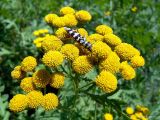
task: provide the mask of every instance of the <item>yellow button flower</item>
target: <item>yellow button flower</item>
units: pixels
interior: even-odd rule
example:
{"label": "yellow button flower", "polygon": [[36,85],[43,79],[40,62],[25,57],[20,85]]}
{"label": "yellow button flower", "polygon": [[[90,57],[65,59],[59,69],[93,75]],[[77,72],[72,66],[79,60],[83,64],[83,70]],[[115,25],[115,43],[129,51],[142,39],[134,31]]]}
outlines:
{"label": "yellow button flower", "polygon": [[51,79],[50,86],[54,88],[58,88],[57,89],[62,87],[64,85],[64,81],[65,77],[64,74],[60,73],[54,73],[51,75]]}
{"label": "yellow button flower", "polygon": [[50,14],[46,15],[44,19],[46,22],[51,24],[54,19],[58,17],[56,14]]}
{"label": "yellow button flower", "polygon": [[64,59],[63,55],[61,55],[63,54],[58,51],[50,51],[46,53],[45,53],[42,59],[43,62],[46,66],[51,67],[56,67],[62,64],[62,63]]}
{"label": "yellow button flower", "polygon": [[139,50],[138,50],[131,45],[126,43],[123,43],[119,44],[119,45],[115,47],[115,51],[122,60],[130,60],[133,56],[137,55],[141,55],[140,54]]}
{"label": "yellow button flower", "polygon": [[109,26],[105,25],[100,25],[96,27],[96,32],[102,35],[109,34],[109,33],[113,33],[112,27],[111,29]]}
{"label": "yellow button flower", "polygon": [[134,69],[127,63],[127,61],[123,62],[122,62],[120,66],[120,71],[122,75],[122,77],[126,80],[130,80],[134,78],[135,78],[136,74]]}
{"label": "yellow button flower", "polygon": [[58,27],[58,28],[66,26],[65,25],[65,21],[64,23],[63,17],[55,17],[57,18],[53,19],[52,24],[54,27]]}
{"label": "yellow button flower", "polygon": [[56,36],[63,41],[68,40],[69,37],[70,39],[70,37],[67,32],[64,28],[65,27],[60,27],[62,28],[58,28],[55,33]]}
{"label": "yellow button flower", "polygon": [[64,56],[65,58],[72,61],[76,59],[79,55],[79,50],[75,45],[71,44],[65,44],[63,47],[62,45],[61,52]]}
{"label": "yellow button flower", "polygon": [[80,35],[86,38],[87,36],[88,38],[88,33],[84,28],[80,28],[77,30]]}
{"label": "yellow button flower", "polygon": [[136,55],[132,57],[130,62],[131,62],[132,67],[136,68],[139,67],[144,66],[145,62],[144,58],[142,56]]}
{"label": "yellow button flower", "polygon": [[85,22],[90,21],[92,17],[90,13],[89,12],[84,10],[81,10],[75,13],[76,17],[79,21]]}
{"label": "yellow button flower", "polygon": [[107,120],[113,120],[113,118],[112,114],[108,113],[107,112],[104,116],[104,119]]}
{"label": "yellow button flower", "polygon": [[134,113],[134,109],[131,107],[127,107],[126,109],[126,113],[130,115]]}
{"label": "yellow button flower", "polygon": [[30,108],[36,108],[40,106],[42,104],[43,100],[43,96],[42,92],[38,91],[34,91],[36,90],[30,92],[26,95],[28,99],[29,100],[28,105]]}
{"label": "yellow button flower", "polygon": [[104,42],[108,44],[109,45],[114,47],[118,45],[122,42],[120,38],[117,36],[111,33],[109,34],[104,35]]}
{"label": "yellow button flower", "polygon": [[103,59],[107,58],[110,53],[111,53],[111,49],[107,44],[100,41],[97,42],[92,45],[92,56],[95,58]]}
{"label": "yellow button flower", "polygon": [[13,70],[11,73],[11,77],[14,79],[20,79],[24,78],[25,74],[26,73],[20,70]]}
{"label": "yellow button flower", "polygon": [[49,85],[49,83],[51,79],[51,77],[49,73],[47,73],[49,72],[43,69],[40,70],[36,71],[33,75],[33,82],[36,86],[41,88],[45,88],[48,83]]}
{"label": "yellow button flower", "polygon": [[72,65],[75,72],[79,73],[80,74],[84,74],[90,71],[93,67],[92,63],[91,62],[87,57],[88,56],[79,56],[78,58],[74,60]]}
{"label": "yellow button flower", "polygon": [[24,110],[28,107],[28,98],[26,96],[21,94],[18,94],[16,95],[10,100],[9,105],[9,109],[14,112],[20,112]]}
{"label": "yellow button flower", "polygon": [[29,57],[25,57],[21,63],[21,69],[26,72],[30,72],[31,71],[37,66],[37,62],[35,58],[31,56],[27,56]]}
{"label": "yellow button flower", "polygon": [[95,81],[97,86],[99,86],[104,92],[109,93],[110,93],[116,90],[117,88],[117,80],[115,76],[111,73],[107,71],[103,70],[105,71],[101,71],[99,75],[96,77]]}
{"label": "yellow button flower", "polygon": [[46,108],[44,109],[48,111],[49,110],[55,109],[58,105],[59,104],[58,97],[53,93],[49,93],[45,95],[44,96],[42,104],[42,107]]}
{"label": "yellow button flower", "polygon": [[64,21],[65,25],[65,26],[72,27],[76,26],[78,23],[77,19],[76,19],[75,15],[71,14],[68,14],[62,17],[63,18],[62,21]]}
{"label": "yellow button flower", "polygon": [[70,14],[74,14],[75,12],[76,11],[72,8],[68,6],[67,6],[65,7],[64,7],[60,9],[60,13],[63,15]]}
{"label": "yellow button flower", "polygon": [[37,37],[43,35],[43,34],[47,34],[49,32],[48,29],[40,29],[35,31],[34,30],[33,35]]}
{"label": "yellow button flower", "polygon": [[60,39],[55,36],[51,35],[50,36],[46,36],[42,42],[42,47],[45,51],[46,52],[50,50],[59,50],[61,47],[63,43]]}
{"label": "yellow button flower", "polygon": [[105,70],[110,72],[113,73],[113,74],[118,72],[119,71],[120,63],[120,59],[116,53],[115,52],[111,52],[113,53],[110,53],[108,57],[106,57],[108,58],[100,62],[99,66],[100,70]]}
{"label": "yellow button flower", "polygon": [[20,86],[21,87],[23,91],[28,92],[35,90],[35,87],[33,83],[32,77],[27,77],[25,78],[21,81]]}
{"label": "yellow button flower", "polygon": [[131,115],[130,118],[132,120],[140,120],[135,116],[137,115]]}
{"label": "yellow button flower", "polygon": [[92,34],[87,37],[87,41],[91,43],[92,44],[93,44],[98,41],[103,41],[104,37],[102,35],[98,34],[94,33],[96,34]]}

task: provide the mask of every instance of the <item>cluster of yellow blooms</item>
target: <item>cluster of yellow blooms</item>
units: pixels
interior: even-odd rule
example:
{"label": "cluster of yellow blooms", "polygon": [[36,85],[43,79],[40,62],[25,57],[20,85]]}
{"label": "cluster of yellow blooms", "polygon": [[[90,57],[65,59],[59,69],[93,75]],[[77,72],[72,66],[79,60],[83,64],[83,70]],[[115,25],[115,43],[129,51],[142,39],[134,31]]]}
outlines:
{"label": "cluster of yellow blooms", "polygon": [[111,113],[105,113],[104,116],[104,120],[113,120],[113,117]]}
{"label": "cluster of yellow blooms", "polygon": [[147,115],[148,117],[149,111],[150,110],[146,107],[139,105],[137,105],[135,110],[131,107],[127,107],[126,109],[126,113],[129,115],[131,120],[148,120]]}
{"label": "cluster of yellow blooms", "polygon": [[[92,51],[87,50],[84,46],[74,41],[64,28],[64,26],[71,27],[75,27],[79,23],[90,21],[92,17],[90,13],[84,10],[76,11],[70,7],[63,7],[60,11],[60,16],[53,14],[49,14],[45,16],[46,23],[56,30],[54,33],[49,33],[49,31],[44,29],[36,31],[35,30],[34,35],[38,37],[34,41],[35,45],[44,52],[44,54],[41,60],[45,66],[50,68],[55,69],[59,66],[61,66],[65,59],[71,63],[74,72],[82,75],[88,73],[94,66],[98,66],[99,71],[98,75],[94,80],[97,86],[101,88],[105,93],[110,93],[116,90],[117,88],[118,81],[116,77],[116,73],[121,73],[122,77],[126,80],[130,80],[136,77],[135,69],[144,65],[145,62],[138,49],[127,43],[122,42],[122,41],[118,36],[114,34],[112,28],[106,25],[98,25],[95,29],[95,33],[89,35],[86,29],[82,28],[77,28],[77,32],[82,36],[86,38],[88,42],[92,43]],[[11,76],[15,79],[21,79],[20,87],[28,94],[26,95],[18,94],[12,98],[9,105],[11,110],[17,112],[24,110],[26,107],[35,108],[41,106],[48,110],[52,109],[58,106],[58,97],[53,93],[48,93],[44,95],[39,91],[36,91],[40,88],[46,88],[47,85],[57,89],[63,86],[65,77],[62,72],[55,72],[53,73],[44,69],[33,71],[37,65],[36,59],[30,56],[25,58],[19,66],[15,67],[15,69],[11,72]],[[25,77],[27,72],[33,72],[33,75],[30,77]]]}

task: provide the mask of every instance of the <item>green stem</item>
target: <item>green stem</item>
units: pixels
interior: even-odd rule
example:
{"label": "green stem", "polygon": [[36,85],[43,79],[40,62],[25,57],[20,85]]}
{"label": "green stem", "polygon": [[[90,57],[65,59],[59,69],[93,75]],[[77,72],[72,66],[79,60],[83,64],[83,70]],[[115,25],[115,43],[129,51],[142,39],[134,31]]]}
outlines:
{"label": "green stem", "polygon": [[89,86],[90,85],[94,83],[94,81],[92,81],[87,84],[79,88],[80,90],[84,88]]}

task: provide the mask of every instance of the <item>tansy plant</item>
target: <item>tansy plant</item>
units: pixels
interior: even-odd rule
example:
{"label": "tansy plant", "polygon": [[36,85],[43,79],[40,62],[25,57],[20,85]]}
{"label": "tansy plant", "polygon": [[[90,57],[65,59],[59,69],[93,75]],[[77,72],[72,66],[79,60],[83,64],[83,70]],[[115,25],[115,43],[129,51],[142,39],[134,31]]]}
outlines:
{"label": "tansy plant", "polygon": [[[116,93],[119,89],[118,84],[118,80],[117,75],[125,80],[131,80],[136,77],[136,68],[143,66],[145,62],[143,57],[141,55],[139,50],[134,47],[130,44],[123,42],[118,36],[114,34],[112,28],[106,25],[98,25],[95,29],[95,33],[89,34],[87,30],[83,27],[85,23],[91,21],[92,17],[88,11],[82,10],[77,11],[70,7],[63,7],[60,11],[60,15],[52,13],[49,14],[44,17],[45,22],[51,27],[51,30],[46,29],[42,29],[34,31],[33,34],[37,37],[33,42],[40,52],[44,53],[41,59],[36,59],[35,57],[29,56],[23,59],[20,65],[16,66],[11,73],[12,78],[15,79],[20,80],[20,86],[24,93],[15,95],[10,101],[9,106],[10,110],[14,112],[19,112],[29,108],[43,107],[46,111],[54,109],[63,107],[60,94],[63,87],[65,83],[70,82],[65,78],[70,78],[73,82],[75,89],[75,98],[80,95],[84,94],[89,96],[93,98],[98,103],[107,107],[108,105],[108,101],[107,97],[112,95]],[[92,45],[91,50],[89,50],[83,45],[75,40],[71,34],[66,31],[65,27],[72,28],[84,38]],[[104,119],[109,120],[113,119],[112,113],[106,113]],[[117,110],[114,103],[113,103],[108,106],[112,106],[113,109]],[[91,72],[92,77],[87,77],[85,76]],[[81,85],[80,82],[85,82],[85,84]],[[101,97],[96,97],[97,95],[101,95]],[[43,69],[41,68],[39,66],[43,66]]]}

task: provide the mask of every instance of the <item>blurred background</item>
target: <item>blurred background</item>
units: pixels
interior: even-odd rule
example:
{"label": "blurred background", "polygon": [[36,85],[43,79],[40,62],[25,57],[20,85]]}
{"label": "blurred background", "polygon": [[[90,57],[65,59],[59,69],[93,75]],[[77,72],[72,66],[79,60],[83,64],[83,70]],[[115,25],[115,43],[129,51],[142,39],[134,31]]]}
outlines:
{"label": "blurred background", "polygon": [[50,13],[59,13],[59,8],[66,6],[70,6],[77,10],[83,9],[87,10],[91,13],[93,18],[92,21],[86,24],[85,27],[90,33],[93,33],[96,26],[100,24],[104,24],[108,25],[113,28],[115,34],[119,36],[123,41],[129,43],[133,45],[141,51],[143,57],[145,58],[146,62],[145,66],[137,71],[137,75],[136,79],[129,83],[125,85],[126,90],[129,89],[129,91],[121,96],[121,98],[128,99],[129,103],[135,104],[139,103],[149,107],[150,111],[150,120],[160,120],[160,0],[0,0],[0,120],[17,119],[15,120],[21,119],[25,120],[27,118],[24,113],[20,113],[16,114],[11,113],[8,108],[8,103],[12,96],[18,93],[22,93],[19,87],[19,83],[11,79],[10,73],[15,66],[21,62],[24,57],[31,55],[37,57],[39,53],[33,43],[34,37],[32,33],[35,30],[43,28],[49,28],[44,21],[44,16]]}

